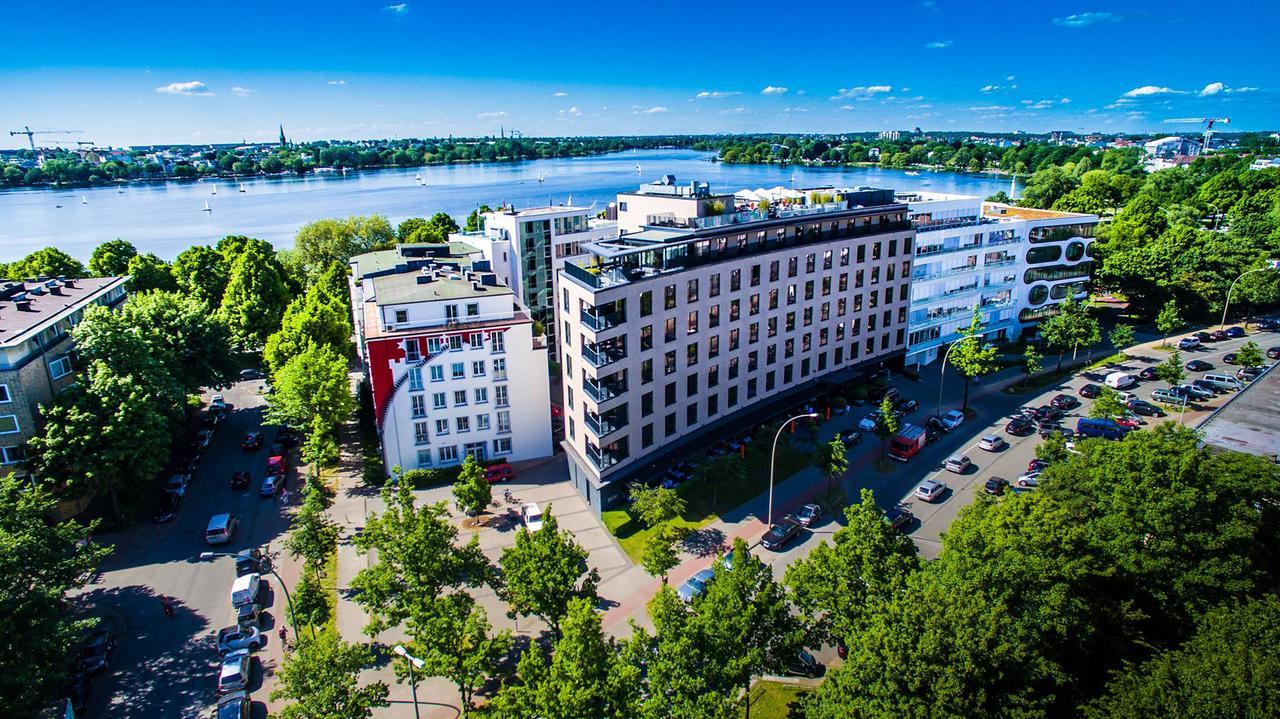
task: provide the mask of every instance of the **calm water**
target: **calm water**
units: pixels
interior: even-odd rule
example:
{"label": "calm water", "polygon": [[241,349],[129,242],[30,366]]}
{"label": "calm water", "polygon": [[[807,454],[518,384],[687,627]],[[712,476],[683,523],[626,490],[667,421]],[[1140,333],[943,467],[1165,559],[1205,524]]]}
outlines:
{"label": "calm water", "polygon": [[0,261],[11,261],[50,244],[84,260],[98,243],[120,237],[167,260],[193,244],[210,244],[229,234],[251,235],[287,248],[299,226],[315,219],[360,214],[384,213],[394,224],[406,218],[446,211],[461,221],[477,204],[529,206],[548,203],[604,206],[620,192],[667,174],[676,174],[678,181],[708,180],[716,192],[790,184],[793,171],[795,188],[820,185],[875,186],[988,196],[1009,186],[1008,181],[988,176],[922,172],[918,176],[877,168],[815,169],[728,165],[709,162],[709,153],[673,150],[622,153],[585,158],[545,160],[522,163],[433,167],[245,180],[245,193],[238,192],[239,182],[219,181],[127,186],[121,194],[115,187],[58,191],[24,190],[0,192]]}

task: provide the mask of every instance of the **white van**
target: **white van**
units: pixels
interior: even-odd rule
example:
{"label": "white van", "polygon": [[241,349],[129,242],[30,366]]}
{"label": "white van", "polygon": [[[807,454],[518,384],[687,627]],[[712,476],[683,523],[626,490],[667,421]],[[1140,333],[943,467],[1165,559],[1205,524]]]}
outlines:
{"label": "white van", "polygon": [[246,604],[250,604],[254,602],[259,594],[260,586],[260,577],[256,574],[247,574],[236,578],[231,591],[231,600],[233,607],[239,607]]}
{"label": "white van", "polygon": [[1215,373],[1207,373],[1202,376],[1204,381],[1218,388],[1226,390],[1239,390],[1243,389],[1243,383],[1238,379],[1232,375]]}
{"label": "white van", "polygon": [[1138,380],[1132,375],[1125,372],[1114,372],[1107,375],[1104,381],[1105,385],[1116,390],[1123,390],[1136,385]]}
{"label": "white van", "polygon": [[206,540],[209,545],[215,545],[224,544],[230,541],[237,525],[238,521],[233,514],[219,514],[213,516],[210,520],[206,530]]}

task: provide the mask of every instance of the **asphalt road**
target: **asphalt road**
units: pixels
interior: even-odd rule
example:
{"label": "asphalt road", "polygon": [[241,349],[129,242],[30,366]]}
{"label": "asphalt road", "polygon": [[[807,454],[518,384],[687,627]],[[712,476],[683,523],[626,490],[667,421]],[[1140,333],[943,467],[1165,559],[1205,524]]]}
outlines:
{"label": "asphalt road", "polygon": [[[234,551],[271,544],[276,552],[289,523],[281,505],[257,495],[257,485],[264,475],[271,433],[267,434],[267,447],[248,453],[239,446],[245,433],[260,428],[264,403],[258,391],[261,382],[242,382],[221,393],[234,408],[218,428],[175,521],[161,526],[147,518],[130,530],[95,538],[116,549],[103,565],[99,577],[78,598],[89,612],[104,618],[116,634],[119,645],[107,671],[93,680],[87,716],[144,719],[208,716],[217,699],[218,657],[215,638],[217,630],[234,623],[229,596],[235,573],[232,559],[198,562],[201,551]],[[284,620],[283,599],[274,579],[268,578],[271,610],[263,616],[263,632],[269,634],[268,646],[256,655],[250,692],[265,700],[264,669],[269,672],[279,655],[275,624]],[[212,548],[205,543],[204,532],[211,515],[233,512],[242,522],[230,543]],[[233,471],[248,470],[253,478],[249,488],[233,492],[228,484]],[[172,599],[175,617],[164,616],[160,596]],[[254,716],[265,717],[265,707],[256,701]],[[290,492],[298,485],[291,472]]]}

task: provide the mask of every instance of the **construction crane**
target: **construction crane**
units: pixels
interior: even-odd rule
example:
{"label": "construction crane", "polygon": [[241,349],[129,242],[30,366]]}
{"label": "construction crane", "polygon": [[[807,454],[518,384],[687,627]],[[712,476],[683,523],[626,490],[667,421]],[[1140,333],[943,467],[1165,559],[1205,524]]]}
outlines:
{"label": "construction crane", "polygon": [[30,147],[33,152],[37,149],[34,140],[34,135],[63,134],[79,134],[82,130],[55,130],[51,129],[41,130],[32,130],[29,126],[20,131],[9,131],[9,136],[26,135],[29,141]]}
{"label": "construction crane", "polygon": [[1175,118],[1164,121],[1168,123],[1195,123],[1204,125],[1203,142],[1202,151],[1207,151],[1209,148],[1209,143],[1213,130],[1214,124],[1229,124],[1229,118]]}

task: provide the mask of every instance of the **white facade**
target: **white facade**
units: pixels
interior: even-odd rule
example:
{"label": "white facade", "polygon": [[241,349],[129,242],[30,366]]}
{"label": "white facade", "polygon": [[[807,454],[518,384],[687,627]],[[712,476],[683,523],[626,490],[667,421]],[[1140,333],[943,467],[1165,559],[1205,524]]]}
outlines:
{"label": "white facade", "polygon": [[1199,155],[1202,147],[1201,142],[1193,139],[1176,136],[1170,136],[1149,141],[1143,144],[1145,152],[1152,157],[1193,156]]}
{"label": "white facade", "polygon": [[1250,166],[1250,170],[1262,170],[1280,168],[1280,158],[1260,158],[1254,160]]}

